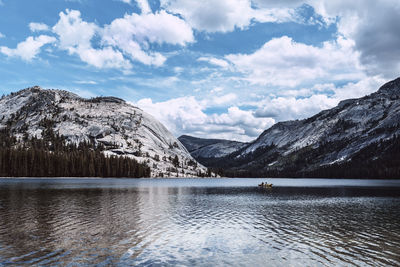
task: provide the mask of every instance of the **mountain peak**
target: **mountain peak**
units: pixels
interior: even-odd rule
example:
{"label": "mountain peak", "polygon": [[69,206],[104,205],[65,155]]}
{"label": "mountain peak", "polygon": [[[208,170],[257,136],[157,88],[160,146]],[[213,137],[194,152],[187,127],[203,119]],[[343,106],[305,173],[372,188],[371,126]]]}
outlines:
{"label": "mountain peak", "polygon": [[398,78],[393,80],[386,83],[382,86],[381,85],[380,89],[377,91],[383,93],[400,94],[400,77]]}
{"label": "mountain peak", "polygon": [[87,99],[65,90],[49,89],[43,89],[38,86],[33,86],[11,94],[0,99],[0,129],[8,129],[17,139],[22,141],[24,137],[43,139],[49,131],[64,137],[67,143],[78,145],[82,143],[91,144],[95,147],[102,147],[105,156],[122,156],[136,159],[138,162],[145,163],[151,168],[151,176],[156,177],[161,176],[190,177],[204,175],[207,171],[205,167],[197,163],[182,144],[158,121],[149,114],[117,97],[96,97]]}
{"label": "mountain peak", "polygon": [[40,86],[36,85],[32,87],[29,89],[38,90],[42,90],[42,88]]}

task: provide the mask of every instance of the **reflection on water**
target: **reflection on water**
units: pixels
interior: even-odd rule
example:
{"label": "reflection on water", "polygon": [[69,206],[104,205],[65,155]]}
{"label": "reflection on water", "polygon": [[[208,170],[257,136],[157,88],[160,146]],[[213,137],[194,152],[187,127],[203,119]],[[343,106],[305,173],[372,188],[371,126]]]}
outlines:
{"label": "reflection on water", "polygon": [[41,180],[18,180],[0,179],[0,265],[11,264],[46,265],[65,264],[136,265],[242,265],[248,266],[265,265],[273,266],[290,265],[294,266],[335,265],[400,265],[400,183],[395,181],[385,182],[329,180],[300,180],[274,179],[273,183],[278,186],[271,189],[261,189],[256,186],[261,180],[254,179],[186,180],[134,180],[100,179],[66,180],[47,179]]}

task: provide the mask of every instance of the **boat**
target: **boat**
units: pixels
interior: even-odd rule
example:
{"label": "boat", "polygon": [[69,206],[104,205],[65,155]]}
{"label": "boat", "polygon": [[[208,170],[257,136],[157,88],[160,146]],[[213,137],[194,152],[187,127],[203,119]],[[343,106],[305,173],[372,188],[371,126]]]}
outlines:
{"label": "boat", "polygon": [[263,183],[262,183],[258,185],[259,187],[268,188],[272,188],[273,184]]}

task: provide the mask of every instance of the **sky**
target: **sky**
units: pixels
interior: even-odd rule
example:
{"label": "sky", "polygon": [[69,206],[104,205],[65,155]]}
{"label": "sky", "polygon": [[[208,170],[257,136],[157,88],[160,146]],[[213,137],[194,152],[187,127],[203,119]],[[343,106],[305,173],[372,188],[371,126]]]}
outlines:
{"label": "sky", "polygon": [[301,0],[217,0],[100,0],[0,0],[0,94],[5,94],[36,85],[46,88],[65,89],[84,97],[105,96],[118,96],[158,118],[175,136],[186,134],[204,138],[221,138],[242,141],[251,141],[276,122],[305,118],[337,105],[341,100],[363,96],[374,92],[385,82],[400,76],[400,0]]}

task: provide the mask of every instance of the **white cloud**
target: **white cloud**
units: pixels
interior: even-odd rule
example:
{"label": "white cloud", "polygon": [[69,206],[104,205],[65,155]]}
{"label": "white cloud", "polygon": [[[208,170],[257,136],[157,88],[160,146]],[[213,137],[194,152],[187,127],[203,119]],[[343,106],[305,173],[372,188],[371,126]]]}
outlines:
{"label": "white cloud", "polygon": [[208,0],[199,1],[181,0],[176,0],[172,1],[163,1],[163,6],[175,13],[181,14],[190,25],[197,29],[212,32],[222,31],[221,32],[233,31],[235,27],[242,28],[250,24],[251,16],[248,15],[251,11],[250,1],[246,0],[233,0],[229,1],[223,0],[218,1]]}
{"label": "white cloud", "polygon": [[318,11],[328,17],[339,16],[338,31],[345,36],[354,40],[356,49],[360,52],[361,62],[369,74],[376,75],[382,74],[389,78],[393,78],[398,76],[400,72],[400,37],[399,33],[400,17],[400,2],[397,0],[384,0],[378,1],[374,0],[356,1],[349,1],[340,0],[336,1],[324,1],[323,4],[316,5]]}
{"label": "white cloud", "polygon": [[60,48],[67,50],[71,53],[75,53],[80,50],[91,48],[91,40],[94,36],[98,30],[98,26],[93,23],[89,23],[82,20],[80,11],[76,10],[71,10],[67,9],[65,13],[61,11],[59,14],[60,18],[56,25],[52,29],[59,37],[60,44]]}
{"label": "white cloud", "polygon": [[383,77],[379,76],[373,76],[369,77],[366,77],[357,82],[347,84],[333,89],[334,94],[332,97],[337,99],[339,101],[351,98],[358,98],[374,92],[382,85],[387,81]]}
{"label": "white cloud", "polygon": [[354,43],[350,40],[339,37],[336,41],[324,42],[322,48],[295,42],[287,36],[273,39],[266,43],[259,49],[251,54],[231,54],[224,57],[228,60],[235,66],[236,70],[244,74],[244,79],[253,84],[294,87],[306,82],[315,82],[321,79],[335,80],[350,79],[357,79],[361,77],[362,73],[358,64],[358,54],[352,50]]}
{"label": "white cloud", "polygon": [[126,34],[125,39],[132,40],[133,38],[139,43],[154,43],[161,44],[166,43],[168,44],[184,46],[188,43],[194,42],[194,38],[193,33],[189,25],[183,20],[164,11],[161,11],[154,14],[144,14],[140,15],[134,13],[130,15],[125,15],[124,18],[115,19],[111,24],[105,27],[104,40],[113,44],[124,38],[122,37]]}
{"label": "white cloud", "polygon": [[56,41],[56,38],[49,36],[45,35],[41,35],[37,37],[31,37],[33,36],[28,37],[25,41],[19,43],[15,49],[13,49],[3,46],[0,47],[0,52],[10,57],[19,57],[24,60],[26,61],[30,61],[34,59],[40,52],[41,47],[47,44],[48,44],[52,43]]}
{"label": "white cloud", "polygon": [[216,87],[214,88],[210,91],[212,94],[221,92],[225,89],[221,87]]}
{"label": "white cloud", "polygon": [[[254,114],[258,117],[264,117],[273,118],[279,121],[298,119],[306,118],[316,114],[322,110],[331,108],[337,105],[342,100],[361,97],[374,92],[385,82],[381,77],[376,76],[374,77],[366,77],[358,82],[356,83],[349,83],[340,87],[336,87],[332,84],[322,84],[314,86],[309,92],[310,96],[302,98],[297,98],[294,96],[288,96],[270,97],[260,101],[251,103],[252,104],[259,107]],[[333,94],[327,95],[322,92],[328,90]]]}
{"label": "white cloud", "polygon": [[254,5],[255,5],[260,8],[288,8],[286,7],[294,8],[299,6],[304,3],[307,3],[307,0],[282,0],[278,1],[274,0],[253,0]]}
{"label": "white cloud", "polygon": [[229,108],[226,113],[208,115],[203,111],[208,107],[205,101],[198,101],[192,96],[172,99],[162,102],[153,103],[149,98],[138,101],[136,105],[151,114],[163,123],[170,130],[177,136],[184,134],[189,134],[201,137],[230,139],[244,141],[249,141],[255,138],[264,130],[274,124],[275,120],[271,118],[259,118],[255,117],[252,111],[241,110],[239,107],[233,106]]}
{"label": "white cloud", "polygon": [[183,97],[172,99],[162,102],[153,103],[151,99],[149,98],[139,100],[136,104],[138,106],[152,115],[158,119],[171,131],[176,135],[180,134],[186,130],[196,128],[205,123],[207,119],[207,115],[202,111],[205,107],[192,96],[188,97]]}
{"label": "white cloud", "polygon": [[47,25],[43,23],[39,23],[31,22],[30,24],[29,22],[29,27],[32,32],[41,31],[48,31],[49,29],[48,25]]}
{"label": "white cloud", "polygon": [[5,38],[5,35],[0,32],[0,38]]}
{"label": "white cloud", "polygon": [[110,25],[105,26],[102,37],[104,43],[120,49],[127,54],[133,59],[148,65],[160,66],[165,62],[166,57],[157,52],[148,51],[149,43],[154,43],[161,44],[166,43],[168,44],[184,46],[188,43],[194,42],[194,38],[192,30],[188,24],[183,20],[164,11],[161,11],[154,14],[149,13],[125,15],[124,18],[115,19]]}
{"label": "white cloud", "polygon": [[224,68],[226,68],[230,65],[229,64],[226,60],[210,57],[200,57],[196,60],[199,61],[208,62],[210,64]]}
{"label": "white cloud", "polygon": [[[151,50],[150,45],[154,43],[161,45],[165,43],[174,45],[185,46],[187,43],[194,42],[194,38],[192,30],[186,22],[178,17],[162,11],[153,14],[146,0],[142,0],[137,2],[142,10],[142,14],[127,14],[122,18],[115,19],[109,25],[105,25],[103,29],[94,23],[88,22],[82,20],[80,11],[67,9],[65,12],[59,12],[60,19],[52,29],[59,37],[59,48],[68,51],[69,54],[77,54],[85,62],[98,68],[116,68],[129,69],[133,66],[124,56],[147,65],[159,66],[163,65],[167,58],[163,54]],[[99,48],[93,48],[92,42],[96,36],[100,37],[101,41]]]}
{"label": "white cloud", "polygon": [[221,0],[217,1],[211,0],[196,1],[186,0],[161,0],[161,6],[171,12],[179,14],[194,28],[201,31],[212,32],[228,32],[232,31],[236,28],[242,29],[250,25],[252,20],[256,20],[262,22],[279,22],[286,21],[291,19],[291,14],[289,10],[279,9],[254,9],[250,0]]}
{"label": "white cloud", "polygon": [[259,118],[255,117],[252,111],[248,111],[242,110],[235,106],[228,108],[228,112],[218,115],[215,114],[211,116],[210,123],[212,125],[224,126],[231,127],[235,128],[234,134],[241,136],[242,141],[245,136],[248,141],[252,137],[257,137],[263,131],[271,126],[275,123],[275,120],[271,118]]}
{"label": "white cloud", "polygon": [[82,50],[78,50],[78,53],[82,61],[87,63],[98,68],[110,68],[129,69],[132,67],[130,62],[124,58],[121,52],[115,50],[110,47],[107,47],[102,49],[86,48]]}
{"label": "white cloud", "polygon": [[212,99],[212,103],[217,104],[215,105],[220,105],[230,103],[236,99],[237,99],[237,95],[233,93],[229,93],[224,95],[218,96],[214,96]]}
{"label": "white cloud", "polygon": [[69,10],[67,9],[65,13],[61,11],[59,14],[60,18],[56,25],[52,29],[59,37],[59,47],[64,50],[68,51],[69,54],[77,54],[83,62],[98,68],[112,68],[129,69],[132,67],[130,62],[126,59],[120,51],[115,50],[110,47],[105,47],[98,49],[93,48],[91,42],[92,39],[100,29],[96,24],[82,21],[80,12],[76,10]]}
{"label": "white cloud", "polygon": [[317,113],[322,110],[330,108],[334,106],[338,103],[337,99],[328,97],[327,95],[317,94],[307,98],[296,99],[295,97],[279,97],[262,101],[262,102],[258,104],[263,106],[256,111],[255,115],[259,117],[265,117],[274,118],[280,121],[286,120],[290,120],[309,117]]}
{"label": "white cloud", "polygon": [[136,0],[137,3],[142,12],[142,14],[147,14],[152,12],[152,11],[149,5],[147,0]]}
{"label": "white cloud", "polygon": [[360,53],[360,60],[367,73],[372,76],[382,74],[388,79],[390,79],[398,76],[400,72],[400,38],[398,25],[400,25],[400,2],[397,0],[367,0],[359,1],[337,0],[333,1],[329,0],[284,0],[280,1],[266,0],[253,0],[256,6],[260,8],[280,8],[295,7],[300,5],[306,3],[314,7],[317,13],[322,15],[326,23],[337,23],[338,33],[346,38],[354,41],[354,49]]}
{"label": "white cloud", "polygon": [[[139,9],[141,10],[142,14],[144,14],[151,13],[152,11],[149,5],[147,0],[135,0],[136,3]],[[127,4],[132,4],[132,0],[119,0]]]}
{"label": "white cloud", "polygon": [[254,20],[261,23],[271,22],[276,23],[281,23],[291,21],[295,21],[296,19],[294,10],[287,8],[271,8],[269,9],[253,9],[251,14]]}
{"label": "white cloud", "polygon": [[184,68],[180,67],[174,67],[173,69],[176,74],[181,74],[184,70]]}
{"label": "white cloud", "polygon": [[74,82],[77,84],[83,84],[90,85],[94,85],[99,84],[95,81],[89,80],[79,80]]}

